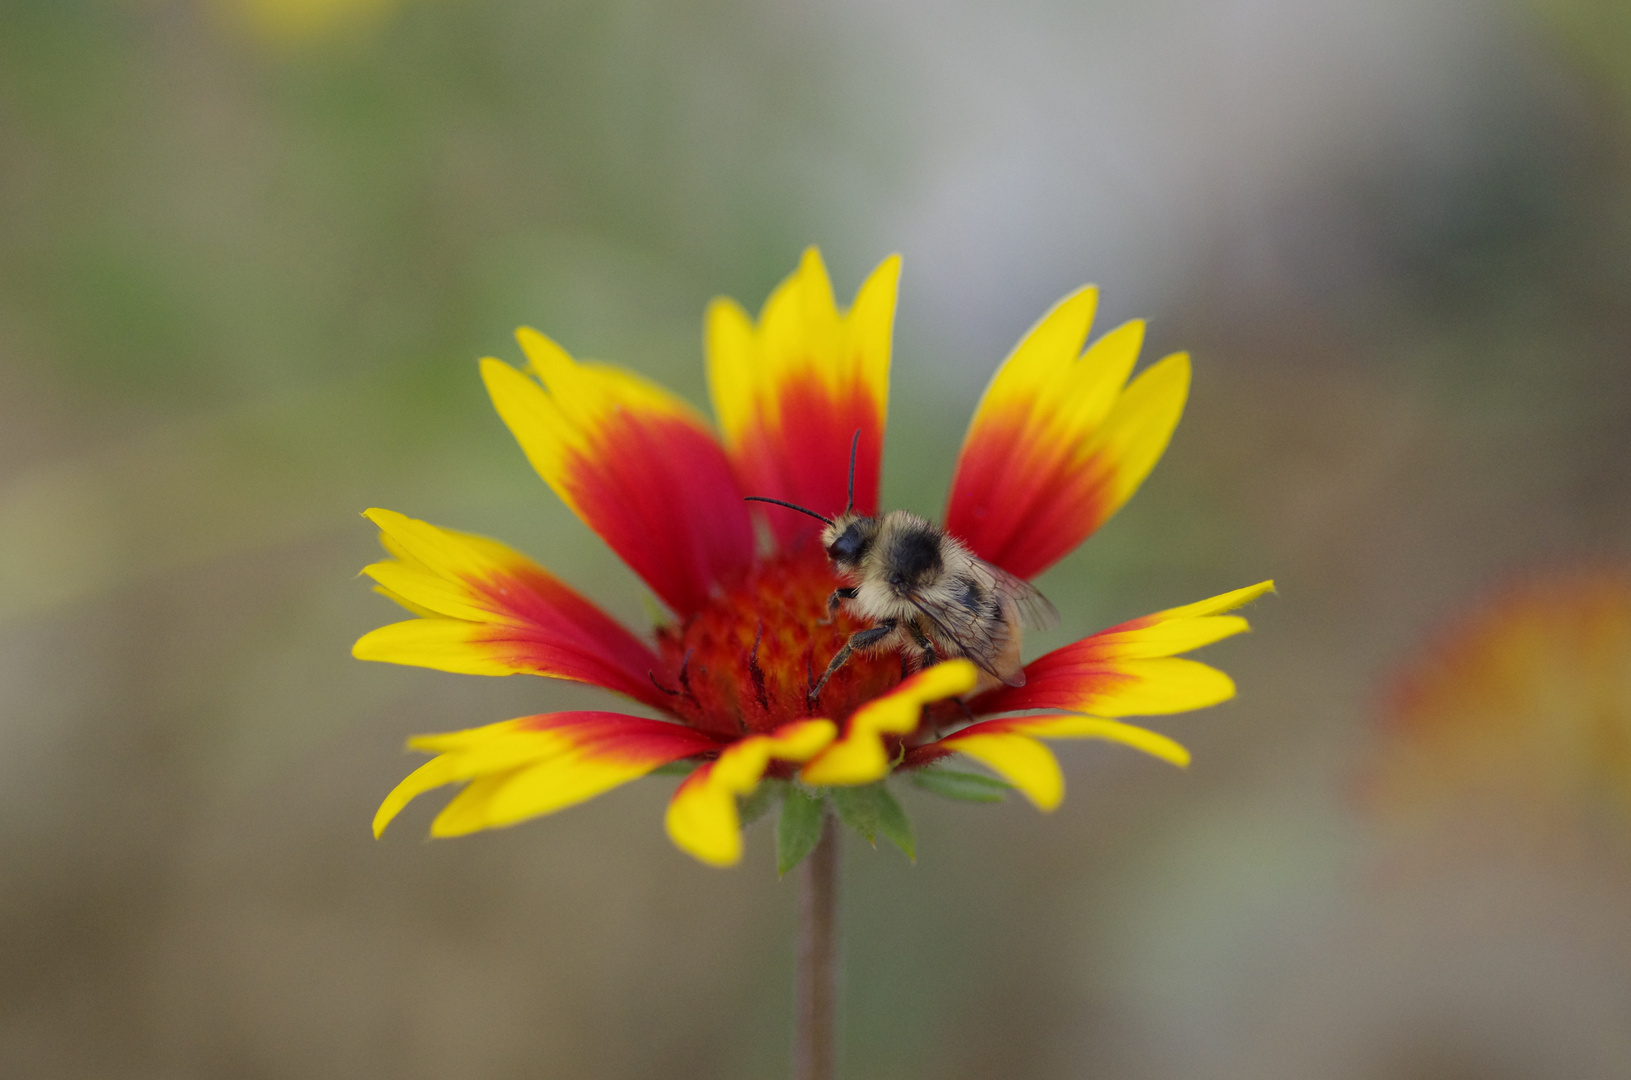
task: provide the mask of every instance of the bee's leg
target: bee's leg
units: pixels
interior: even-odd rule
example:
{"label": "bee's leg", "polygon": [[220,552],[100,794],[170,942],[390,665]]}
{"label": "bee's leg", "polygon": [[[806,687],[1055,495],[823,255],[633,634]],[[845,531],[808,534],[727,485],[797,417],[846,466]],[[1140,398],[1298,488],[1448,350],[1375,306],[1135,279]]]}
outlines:
{"label": "bee's leg", "polygon": [[854,599],[857,594],[857,589],[853,587],[839,587],[829,596],[827,602],[827,618],[818,620],[816,625],[831,625],[842,600]]}
{"label": "bee's leg", "polygon": [[914,642],[923,653],[923,669],[932,666],[939,661],[933,644],[915,620],[907,624]]}
{"label": "bee's leg", "polygon": [[896,623],[891,619],[867,629],[855,632],[833,657],[824,673],[809,691],[807,697],[807,709],[813,711],[823,688],[835,672],[842,667],[857,647],[863,649],[885,639],[896,630]]}

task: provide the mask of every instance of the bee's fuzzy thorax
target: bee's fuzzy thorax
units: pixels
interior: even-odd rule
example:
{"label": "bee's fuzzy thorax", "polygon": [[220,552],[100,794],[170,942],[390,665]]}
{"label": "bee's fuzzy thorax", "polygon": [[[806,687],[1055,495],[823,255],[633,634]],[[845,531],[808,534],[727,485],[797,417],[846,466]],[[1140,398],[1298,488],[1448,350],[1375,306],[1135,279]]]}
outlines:
{"label": "bee's fuzzy thorax", "polygon": [[1025,683],[1021,660],[1022,626],[1045,624],[1053,610],[1032,586],[977,558],[964,543],[927,519],[900,509],[871,519],[847,511],[830,520],[822,535],[823,545],[843,586],[832,602],[870,625],[830,665],[828,675],[836,674],[852,651],[873,655],[899,653],[904,664],[916,668],[956,656],[972,659],[982,672],[982,686]]}

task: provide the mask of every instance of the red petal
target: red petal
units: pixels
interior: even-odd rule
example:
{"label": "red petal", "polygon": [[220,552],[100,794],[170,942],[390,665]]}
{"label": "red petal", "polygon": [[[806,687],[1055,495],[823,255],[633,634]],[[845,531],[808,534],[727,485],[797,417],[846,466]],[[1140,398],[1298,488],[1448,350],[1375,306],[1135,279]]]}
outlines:
{"label": "red petal", "polygon": [[579,364],[544,336],[525,329],[517,334],[545,388],[528,376],[496,360],[483,361],[483,375],[496,407],[539,473],[577,514],[678,614],[687,615],[701,607],[713,589],[744,573],[754,558],[754,540],[748,510],[723,452],[699,416],[679,399],[643,379],[605,365]]}

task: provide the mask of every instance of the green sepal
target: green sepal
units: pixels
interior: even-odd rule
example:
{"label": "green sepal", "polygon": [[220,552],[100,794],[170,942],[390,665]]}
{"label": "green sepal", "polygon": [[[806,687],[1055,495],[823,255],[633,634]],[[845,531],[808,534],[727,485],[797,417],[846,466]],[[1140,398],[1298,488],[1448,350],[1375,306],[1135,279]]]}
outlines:
{"label": "green sepal", "polygon": [[1004,801],[1006,791],[1012,790],[1012,785],[999,779],[977,773],[932,767],[914,771],[910,774],[912,783],[921,789],[940,796],[961,801],[991,803]]}
{"label": "green sepal", "polygon": [[780,803],[784,796],[784,789],[787,784],[786,780],[771,778],[761,781],[750,794],[739,798],[739,814],[741,825],[745,827],[760,819],[772,806]]}
{"label": "green sepal", "polygon": [[911,825],[906,813],[882,781],[868,785],[851,787],[847,786],[830,788],[830,797],[840,819],[874,845],[876,836],[881,833],[915,861],[915,848]]}
{"label": "green sepal", "polygon": [[875,837],[878,830],[879,816],[875,791],[882,785],[872,784],[863,786],[837,786],[829,790],[831,801],[840,820],[875,846]]}
{"label": "green sepal", "polygon": [[881,782],[878,786],[879,792],[878,830],[902,851],[915,864],[915,840],[912,825],[904,809],[887,788]]}
{"label": "green sepal", "polygon": [[813,849],[820,839],[825,815],[825,800],[819,795],[813,795],[795,784],[787,784],[783,799],[777,834],[777,855],[778,875],[783,876],[799,864]]}

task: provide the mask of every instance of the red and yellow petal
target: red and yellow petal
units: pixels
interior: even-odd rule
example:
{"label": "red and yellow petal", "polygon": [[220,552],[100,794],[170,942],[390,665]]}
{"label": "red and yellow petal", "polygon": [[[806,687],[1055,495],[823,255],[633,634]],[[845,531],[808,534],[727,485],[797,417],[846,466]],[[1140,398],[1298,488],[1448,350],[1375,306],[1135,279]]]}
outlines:
{"label": "red and yellow petal", "polygon": [[531,364],[527,374],[491,357],[482,361],[482,373],[495,407],[537,471],[556,492],[675,612],[684,615],[699,609],[716,586],[737,577],[754,559],[754,539],[748,510],[725,456],[704,420],[679,398],[635,375],[607,365],[577,363],[558,344],[525,327],[516,335]]}
{"label": "red and yellow petal", "polygon": [[863,705],[851,715],[840,738],[801,770],[800,779],[811,786],[862,785],[884,778],[893,764],[884,741],[886,735],[904,736],[917,729],[924,704],[968,693],[977,683],[979,670],[967,659],[954,659],[932,666],[896,685],[890,692]]}
{"label": "red and yellow petal", "polygon": [[1073,715],[1037,715],[1001,718],[974,724],[930,746],[961,753],[990,767],[1027,796],[1040,810],[1051,811],[1064,799],[1064,778],[1054,754],[1039,738],[1094,738],[1122,743],[1182,767],[1189,763],[1189,752],[1168,737],[1143,728],[1113,720]]}
{"label": "red and yellow petal", "polygon": [[415,796],[445,784],[468,781],[467,786],[451,800],[432,823],[432,836],[451,836],[505,826],[571,806],[642,776],[671,761],[719,749],[720,743],[699,731],[678,724],[605,712],[567,712],[526,717],[468,730],[410,739],[409,746],[438,755],[403,780],[386,798],[373,819],[376,837]]}
{"label": "red and yellow petal", "polygon": [[717,760],[700,765],[677,789],[666,812],[665,827],[675,845],[703,862],[718,866],[735,865],[742,855],[741,823],[735,798],[749,793],[757,786],[772,760],[800,763],[807,761],[834,741],[837,726],[825,718],[784,724],[768,735],[744,737],[724,750]]}
{"label": "red and yellow petal", "polygon": [[389,510],[371,509],[365,515],[380,527],[382,543],[396,558],[369,565],[363,571],[378,583],[375,589],[423,617],[382,627],[359,638],[352,651],[359,659],[399,663],[461,673],[496,675],[527,673],[594,684],[663,708],[665,700],[650,681],[650,672],[660,664],[654,653],[620,625],[525,556],[495,541],[439,528]]}
{"label": "red and yellow petal", "polygon": [[1264,582],[1200,602],[1132,620],[1051,652],[1026,666],[1024,687],[1001,687],[976,699],[970,706],[978,715],[1034,709],[1060,709],[1107,717],[1168,714],[1202,708],[1230,699],[1235,691],[1233,680],[1213,667],[1174,655],[1249,629],[1245,618],[1222,614],[1273,590],[1273,582]]}
{"label": "red and yellow petal", "polygon": [[[820,254],[813,248],[806,250],[798,270],[771,294],[756,325],[739,305],[726,298],[716,299],[707,312],[705,339],[711,393],[728,454],[747,494],[784,499],[829,516],[846,505],[852,439],[860,431],[854,483],[855,508],[870,515],[876,511],[880,459],[887,403],[892,327],[899,270],[898,256],[887,259],[867,278],[848,313],[839,313]],[[819,529],[819,523],[791,511],[771,511],[767,520],[784,545]]]}
{"label": "red and yellow petal", "polygon": [[974,415],[956,466],[945,518],[947,530],[966,541],[979,556],[1025,579],[1035,576],[1078,545],[1130,498],[1161,456],[1181,415],[1190,382],[1186,355],[1170,355],[1127,383],[1143,340],[1143,322],[1133,321],[1107,333],[1082,352],[1096,306],[1096,291],[1089,286],[1065,298],[1026,335],[995,375]]}

